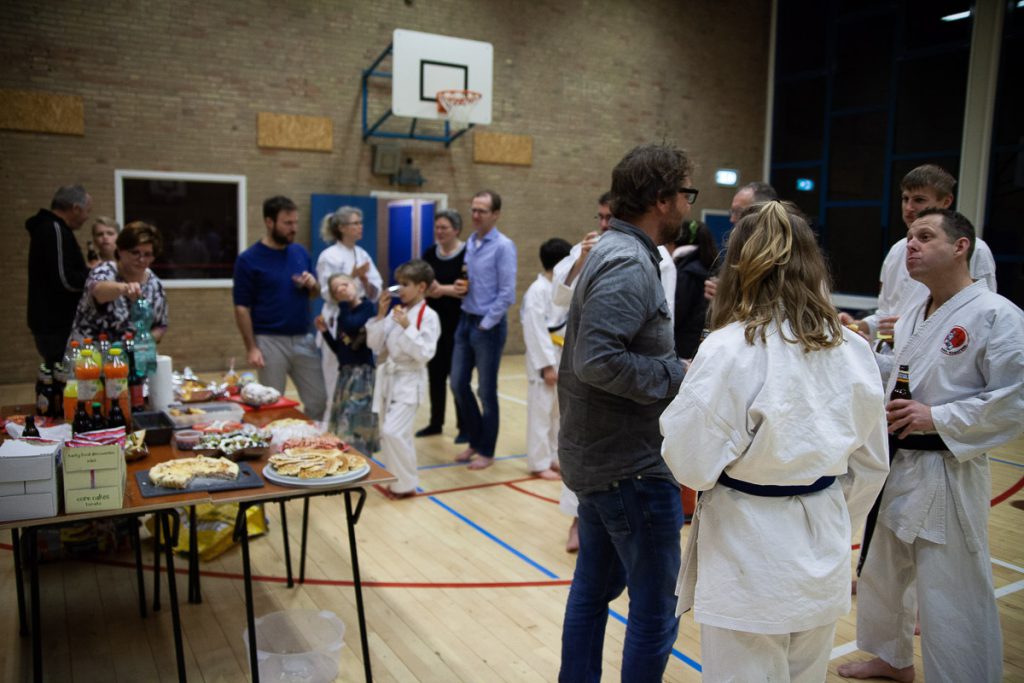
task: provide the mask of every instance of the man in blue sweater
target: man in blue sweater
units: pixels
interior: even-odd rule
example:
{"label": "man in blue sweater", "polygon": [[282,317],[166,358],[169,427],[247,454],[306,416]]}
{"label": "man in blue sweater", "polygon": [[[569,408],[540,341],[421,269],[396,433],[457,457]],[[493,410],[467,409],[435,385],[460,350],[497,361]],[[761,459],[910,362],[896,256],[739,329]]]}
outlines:
{"label": "man in blue sweater", "polygon": [[235,263],[233,293],[236,321],[246,347],[249,364],[258,368],[260,382],[283,392],[289,375],[298,389],[304,412],[316,421],[323,418],[326,406],[326,392],[320,365],[320,356],[309,323],[309,299],[320,295],[309,252],[302,246],[294,243],[298,222],[297,206],[289,199],[281,195],[264,200],[263,212],[267,235],[242,253]]}

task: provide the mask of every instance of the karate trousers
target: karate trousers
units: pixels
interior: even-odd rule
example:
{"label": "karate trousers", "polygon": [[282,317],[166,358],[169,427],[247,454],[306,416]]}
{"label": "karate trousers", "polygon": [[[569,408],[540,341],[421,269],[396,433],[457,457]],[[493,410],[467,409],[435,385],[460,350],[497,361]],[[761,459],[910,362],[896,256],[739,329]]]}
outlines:
{"label": "karate trousers", "polygon": [[701,652],[702,678],[705,683],[752,683],[759,681],[802,683],[820,683],[826,679],[835,630],[834,623],[800,632],[785,634],[764,634],[732,630],[701,624]]}
{"label": "karate trousers", "polygon": [[529,379],[527,390],[527,463],[530,472],[540,472],[551,468],[552,464],[557,464],[558,460],[557,452],[559,424],[559,408],[555,388],[543,382]]}
{"label": "karate trousers", "polygon": [[414,420],[418,407],[418,403],[408,403],[391,400],[387,404],[380,428],[381,446],[380,457],[390,473],[397,477],[397,482],[390,487],[396,493],[404,493],[416,490],[419,484],[416,454],[414,444]]}
{"label": "karate trousers", "polygon": [[867,559],[858,582],[857,603],[857,644],[860,649],[872,653],[896,668],[912,666],[916,604],[919,608],[924,675],[926,681],[969,681],[979,683],[1000,681],[1002,677],[1002,639],[998,611],[994,593],[987,533],[978,552],[971,552],[966,543],[951,494],[947,489],[944,545],[920,539],[908,544],[902,541],[881,522],[876,526]]}

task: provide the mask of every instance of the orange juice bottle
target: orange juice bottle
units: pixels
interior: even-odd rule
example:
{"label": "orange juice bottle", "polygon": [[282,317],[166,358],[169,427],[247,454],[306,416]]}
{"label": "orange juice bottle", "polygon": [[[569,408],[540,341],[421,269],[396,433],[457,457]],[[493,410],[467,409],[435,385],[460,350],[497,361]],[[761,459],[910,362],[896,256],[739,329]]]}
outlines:
{"label": "orange juice bottle", "polygon": [[78,359],[80,355],[80,343],[76,340],[70,342],[70,346],[64,358],[64,365],[68,376],[64,392],[64,418],[66,422],[71,422],[75,415],[77,403],[77,379],[75,373]]}
{"label": "orange juice bottle", "polygon": [[81,352],[75,367],[75,375],[77,382],[77,400],[89,406],[95,401],[100,400],[100,367],[93,356],[94,350],[85,347]]}
{"label": "orange juice bottle", "polygon": [[130,402],[128,388],[128,365],[122,354],[122,348],[115,347],[110,349],[107,361],[104,367],[105,377],[106,396],[112,406],[114,401],[117,401],[126,420],[130,422]]}

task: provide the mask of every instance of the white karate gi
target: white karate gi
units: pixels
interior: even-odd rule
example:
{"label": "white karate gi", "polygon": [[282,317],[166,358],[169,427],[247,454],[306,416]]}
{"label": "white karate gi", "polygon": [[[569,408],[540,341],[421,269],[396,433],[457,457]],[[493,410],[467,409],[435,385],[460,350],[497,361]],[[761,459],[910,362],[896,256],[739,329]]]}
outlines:
{"label": "white karate gi", "polygon": [[[374,302],[378,299],[382,286],[382,278],[368,253],[361,247],[357,246],[350,248],[337,241],[321,252],[316,262],[316,274],[323,302],[322,314],[327,322],[329,329],[334,329],[338,307],[330,293],[328,284],[330,276],[340,273],[350,276],[356,266],[369,262],[367,277],[372,291],[366,292],[360,279],[356,279],[359,296]],[[326,387],[333,388],[337,385],[338,363],[336,354],[325,351],[321,352],[321,364]],[[322,336],[317,334],[317,346],[322,349],[323,343]],[[321,419],[328,420],[330,415],[326,414]],[[331,409],[329,400],[327,410]]]}
{"label": "white karate gi", "polygon": [[[838,347],[806,353],[801,345],[785,342],[774,328],[764,342],[746,343],[742,324],[733,323],[710,334],[700,347],[676,398],[661,417],[664,458],[680,484],[705,492],[696,509],[677,588],[679,615],[693,607],[696,623],[736,632],[734,647],[752,633],[778,637],[759,639],[783,651],[792,672],[806,671],[809,679],[824,680],[828,657],[820,657],[831,648],[831,625],[850,609],[851,533],[860,528],[888,472],[882,386],[868,343],[844,328],[844,343]],[[838,481],[822,491],[797,496],[769,497],[747,494],[716,483],[725,469],[732,478],[760,485],[809,485],[824,476],[836,476]],[[723,645],[730,635],[717,632],[707,641],[716,645],[704,654],[704,663],[731,650]],[[728,658],[712,665],[714,671],[729,671]],[[802,632],[802,647],[790,646],[790,636]]]}
{"label": "white karate gi", "polygon": [[436,312],[421,301],[406,312],[410,325],[403,329],[393,318],[392,313],[382,319],[373,318],[366,325],[368,346],[376,353],[378,366],[375,380],[373,410],[381,415],[381,459],[389,470],[399,480],[391,489],[398,494],[416,490],[419,482],[416,456],[413,439],[413,423],[418,406],[426,397],[428,381],[426,366],[435,353],[440,331],[440,321]]}
{"label": "white karate gi", "polygon": [[562,349],[553,342],[548,328],[562,321],[554,321],[553,316],[561,312],[552,303],[552,281],[542,274],[529,287],[523,297],[520,312],[526,355],[526,370],[528,379],[527,396],[527,452],[528,468],[530,472],[542,472],[558,462],[557,447],[559,424],[559,413],[556,388],[546,384],[541,374],[542,368],[550,366],[557,371]]}
{"label": "white karate gi", "polygon": [[[1024,313],[979,281],[963,289],[925,320],[927,300],[897,321],[894,366],[908,365],[912,398],[931,407],[932,422],[950,451],[896,450],[881,501],[879,517],[858,585],[858,646],[899,668],[912,665],[915,606],[920,609],[925,680],[996,681],[1001,679],[1002,651],[998,612],[993,593],[987,526],[991,487],[987,451],[1018,437],[1024,427]],[[887,395],[895,384],[896,372],[888,377]]]}
{"label": "white karate gi", "polygon": [[[905,314],[928,298],[929,292],[925,285],[912,279],[906,268],[907,239],[903,238],[893,245],[884,260],[879,277],[882,284],[878,300],[877,312],[864,319],[870,329],[869,336],[873,338],[876,333],[879,317]],[[970,271],[973,279],[984,280],[991,292],[997,292],[996,267],[993,255],[987,244],[979,238],[975,243],[975,249],[970,262]]]}
{"label": "white karate gi", "polygon": [[[552,281],[552,300],[555,306],[568,308],[571,302],[575,282],[566,286],[565,281],[573,265],[580,256],[582,249],[582,243],[578,243],[571,248],[569,255],[564,258],[554,267]],[[661,280],[670,312],[670,316],[674,321],[675,291],[677,273],[674,262],[666,247],[659,245],[658,250],[661,257],[659,267]]]}

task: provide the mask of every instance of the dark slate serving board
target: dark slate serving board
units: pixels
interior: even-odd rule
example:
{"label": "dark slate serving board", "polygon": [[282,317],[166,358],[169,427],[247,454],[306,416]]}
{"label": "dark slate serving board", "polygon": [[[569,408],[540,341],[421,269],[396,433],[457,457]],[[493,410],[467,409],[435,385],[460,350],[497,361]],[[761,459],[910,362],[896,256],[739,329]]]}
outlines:
{"label": "dark slate serving board", "polygon": [[254,488],[261,488],[265,486],[264,480],[246,463],[238,463],[240,471],[238,479],[232,481],[222,479],[200,478],[194,479],[186,489],[179,489],[156,486],[149,478],[149,470],[139,471],[135,473],[141,495],[146,498],[204,491],[210,492]]}

